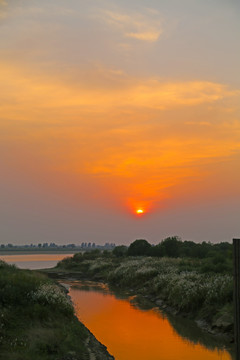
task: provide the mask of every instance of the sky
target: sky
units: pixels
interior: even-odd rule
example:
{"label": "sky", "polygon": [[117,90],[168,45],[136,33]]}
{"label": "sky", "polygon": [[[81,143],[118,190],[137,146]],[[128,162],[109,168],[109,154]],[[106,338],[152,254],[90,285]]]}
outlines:
{"label": "sky", "polygon": [[109,242],[128,245],[136,239],[143,238],[155,245],[168,236],[180,236],[183,240],[221,242],[240,237],[240,81],[240,5],[238,0],[100,0],[0,0],[0,243],[26,244],[43,242],[68,243],[94,242],[98,244]]}

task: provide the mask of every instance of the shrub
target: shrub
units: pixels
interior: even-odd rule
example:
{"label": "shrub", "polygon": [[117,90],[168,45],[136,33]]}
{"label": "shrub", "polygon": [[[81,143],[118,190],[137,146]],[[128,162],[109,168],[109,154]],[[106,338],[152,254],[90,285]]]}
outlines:
{"label": "shrub", "polygon": [[24,359],[25,360],[46,360],[67,359],[70,351],[75,352],[74,359],[78,360],[88,358],[85,342],[88,335],[84,326],[80,323],[74,315],[73,308],[63,291],[55,284],[44,276],[32,271],[21,270],[0,261],[0,335],[1,359],[10,360]]}
{"label": "shrub", "polygon": [[48,281],[45,277],[39,274],[34,274],[28,270],[19,270],[14,266],[3,264],[1,262],[0,281],[0,302],[3,306],[8,305],[12,305],[17,304],[19,305],[28,303],[28,295],[31,291],[35,291],[42,283]]}
{"label": "shrub", "polygon": [[123,257],[127,255],[127,250],[128,250],[127,246],[121,245],[123,246],[116,246],[113,250],[113,252],[112,252],[114,256],[119,257]]}
{"label": "shrub", "polygon": [[46,283],[48,284],[42,284],[35,292],[31,292],[29,295],[30,300],[32,300],[36,303],[38,303],[42,305],[49,305],[56,310],[66,312],[72,314],[73,314],[73,309],[72,305],[68,299],[63,291],[56,285]]}
{"label": "shrub", "polygon": [[127,254],[130,256],[140,256],[147,255],[150,253],[151,245],[146,240],[142,239],[137,239],[139,240],[136,240],[132,243],[130,245],[128,249]]}

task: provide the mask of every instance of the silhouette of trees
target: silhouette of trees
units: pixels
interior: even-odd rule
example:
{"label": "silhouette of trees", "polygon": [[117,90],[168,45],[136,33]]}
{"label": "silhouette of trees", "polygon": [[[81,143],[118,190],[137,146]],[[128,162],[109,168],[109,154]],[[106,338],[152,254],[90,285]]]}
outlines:
{"label": "silhouette of trees", "polygon": [[115,255],[117,257],[122,257],[127,255],[128,248],[126,247],[128,246],[121,245],[120,246],[116,246],[113,250],[113,255]]}
{"label": "silhouette of trees", "polygon": [[150,254],[151,244],[147,241],[144,239],[138,239],[131,243],[128,249],[127,254],[129,256],[139,256],[148,255]]}
{"label": "silhouette of trees", "polygon": [[163,240],[157,245],[151,245],[147,240],[139,239],[130,244],[128,250],[123,246],[119,246],[114,249],[114,255],[118,257],[123,256],[144,256],[163,257],[193,259],[198,259],[199,266],[201,272],[232,272],[232,244],[225,242],[215,244],[208,242],[196,243],[192,241],[182,241],[180,237],[176,236],[170,237]]}

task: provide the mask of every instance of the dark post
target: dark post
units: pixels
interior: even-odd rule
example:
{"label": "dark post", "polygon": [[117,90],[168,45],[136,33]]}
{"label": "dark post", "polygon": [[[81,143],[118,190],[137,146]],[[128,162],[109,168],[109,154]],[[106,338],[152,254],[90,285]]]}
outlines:
{"label": "dark post", "polygon": [[233,245],[234,267],[234,313],[235,331],[234,336],[235,340],[236,356],[236,360],[240,360],[240,239],[233,239]]}

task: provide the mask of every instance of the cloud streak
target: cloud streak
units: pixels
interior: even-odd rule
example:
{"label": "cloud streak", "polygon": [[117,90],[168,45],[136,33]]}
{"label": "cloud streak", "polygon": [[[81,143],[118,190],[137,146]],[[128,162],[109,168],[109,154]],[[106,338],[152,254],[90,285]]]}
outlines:
{"label": "cloud streak", "polygon": [[92,70],[92,80],[90,84],[83,71],[84,76],[80,73],[76,74],[76,78],[72,73],[72,78],[67,81],[60,77],[37,75],[32,76],[27,69],[12,66],[1,62],[0,72],[2,84],[5,88],[0,106],[3,115],[9,117],[13,110],[21,118],[21,112],[24,111],[24,118],[26,119],[27,108],[30,112],[33,107],[28,105],[34,102],[34,107],[40,109],[68,108],[79,113],[105,113],[117,109],[127,109],[130,111],[135,111],[143,109],[156,110],[163,110],[172,109],[180,107],[192,107],[204,104],[213,104],[223,99],[239,97],[240,91],[232,89],[223,84],[205,81],[169,82],[162,82],[157,79],[138,79],[128,76],[120,71],[98,69]]}
{"label": "cloud streak", "polygon": [[141,13],[132,13],[131,15],[115,11],[105,10],[101,12],[96,16],[106,23],[122,33],[125,38],[130,38],[142,41],[149,42],[156,42],[160,37],[163,31],[159,13],[155,11],[146,10],[145,14]]}
{"label": "cloud streak", "polygon": [[3,18],[5,18],[7,15],[7,2],[4,0],[0,0],[0,19]]}

